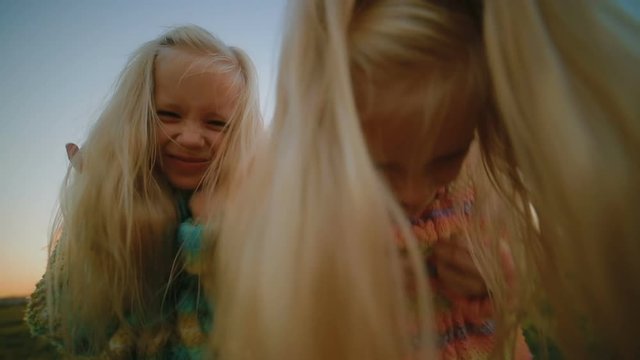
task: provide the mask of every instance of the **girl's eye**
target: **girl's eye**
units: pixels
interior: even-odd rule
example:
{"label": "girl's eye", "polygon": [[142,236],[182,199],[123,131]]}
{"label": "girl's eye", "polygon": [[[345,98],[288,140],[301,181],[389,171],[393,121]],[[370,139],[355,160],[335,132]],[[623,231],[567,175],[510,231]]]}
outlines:
{"label": "girl's eye", "polygon": [[180,115],[178,113],[170,111],[162,110],[158,110],[157,113],[158,117],[163,121],[176,121],[180,119]]}
{"label": "girl's eye", "polygon": [[226,129],[227,125],[227,122],[222,120],[207,120],[206,123],[208,126],[217,130],[219,130]]}

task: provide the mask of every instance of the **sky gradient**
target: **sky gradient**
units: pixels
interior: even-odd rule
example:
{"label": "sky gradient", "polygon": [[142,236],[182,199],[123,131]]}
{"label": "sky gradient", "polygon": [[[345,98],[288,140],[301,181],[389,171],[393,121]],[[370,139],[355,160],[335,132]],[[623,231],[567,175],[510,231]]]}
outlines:
{"label": "sky gradient", "polygon": [[129,55],[142,43],[156,37],[170,26],[189,24],[201,25],[227,43],[244,49],[254,61],[258,72],[262,107],[267,120],[272,112],[275,74],[285,4],[285,0],[200,0],[176,1],[76,0],[70,1],[0,0],[0,133],[0,282],[0,297],[28,295],[45,270],[48,234],[56,206],[58,192],[67,167],[64,144],[68,142],[82,142],[98,115]]}

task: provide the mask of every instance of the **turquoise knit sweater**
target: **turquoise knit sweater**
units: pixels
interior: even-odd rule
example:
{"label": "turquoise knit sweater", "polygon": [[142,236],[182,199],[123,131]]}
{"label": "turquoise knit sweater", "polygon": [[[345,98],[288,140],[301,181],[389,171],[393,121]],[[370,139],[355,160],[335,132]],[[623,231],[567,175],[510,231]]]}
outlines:
{"label": "turquoise knit sweater", "polygon": [[[189,193],[178,197],[178,210],[181,221],[176,232],[178,267],[178,273],[169,290],[165,303],[169,305],[167,309],[152,326],[140,324],[133,313],[129,315],[125,324],[118,324],[116,320],[110,330],[111,336],[107,347],[99,354],[84,353],[78,345],[73,351],[63,348],[60,334],[56,334],[55,323],[53,332],[49,327],[49,315],[47,311],[46,300],[47,290],[44,276],[37,284],[28,304],[25,318],[34,336],[44,336],[57,346],[63,355],[72,355],[84,358],[133,359],[204,359],[204,345],[213,325],[213,311],[204,295],[200,282],[200,260],[202,240],[202,226],[193,222],[187,204]],[[81,344],[83,339],[73,339],[75,343]]]}

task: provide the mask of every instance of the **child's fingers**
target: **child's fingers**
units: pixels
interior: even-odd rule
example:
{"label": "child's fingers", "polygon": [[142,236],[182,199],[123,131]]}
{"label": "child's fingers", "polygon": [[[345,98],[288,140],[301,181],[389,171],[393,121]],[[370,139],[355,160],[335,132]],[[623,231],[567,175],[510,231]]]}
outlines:
{"label": "child's fingers", "polygon": [[461,272],[457,269],[449,266],[445,263],[436,263],[439,278],[441,282],[446,288],[448,290],[462,296],[481,296],[486,295],[487,290],[483,279],[478,275],[473,273]]}
{"label": "child's fingers", "polygon": [[434,248],[434,260],[438,275],[443,285],[449,290],[460,295],[469,296],[478,296],[485,295],[487,290],[485,282],[476,266],[466,245],[458,241],[449,241],[436,244]]}
{"label": "child's fingers", "polygon": [[76,154],[79,150],[79,148],[76,144],[72,143],[67,143],[65,146],[68,158],[71,161]]}
{"label": "child's fingers", "polygon": [[65,146],[68,158],[72,165],[76,170],[81,171],[82,169],[82,158],[81,154],[80,149],[77,144],[71,143],[67,143]]}
{"label": "child's fingers", "polygon": [[459,245],[459,244],[451,242],[442,242],[434,246],[434,255],[439,262],[447,264],[449,267],[457,269],[460,272],[480,275],[478,270],[467,248]]}
{"label": "child's fingers", "polygon": [[211,200],[209,200],[205,191],[201,190],[196,190],[192,195],[189,201],[189,208],[191,212],[192,218],[196,221],[201,221],[212,215],[213,209],[208,205]]}

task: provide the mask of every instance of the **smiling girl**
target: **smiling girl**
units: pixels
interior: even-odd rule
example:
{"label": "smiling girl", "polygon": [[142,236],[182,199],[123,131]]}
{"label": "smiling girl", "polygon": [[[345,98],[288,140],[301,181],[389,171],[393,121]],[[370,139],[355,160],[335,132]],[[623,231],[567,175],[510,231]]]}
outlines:
{"label": "smiling girl", "polygon": [[[27,318],[34,334],[47,336],[60,346],[64,354],[126,359],[135,358],[201,358],[205,335],[212,327],[211,311],[199,285],[199,255],[201,246],[210,246],[213,235],[201,239],[201,233],[215,234],[215,218],[237,173],[241,171],[251,145],[260,132],[261,124],[258,107],[256,78],[250,59],[239,49],[228,46],[201,28],[187,25],[173,29],[140,47],[131,57],[121,75],[112,97],[83,145],[77,171],[70,170],[62,188],[57,224],[50,242],[50,255],[47,271],[31,298]],[[204,212],[204,203],[212,204]]]}

